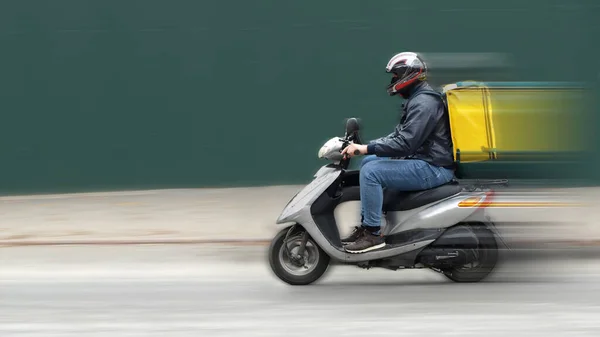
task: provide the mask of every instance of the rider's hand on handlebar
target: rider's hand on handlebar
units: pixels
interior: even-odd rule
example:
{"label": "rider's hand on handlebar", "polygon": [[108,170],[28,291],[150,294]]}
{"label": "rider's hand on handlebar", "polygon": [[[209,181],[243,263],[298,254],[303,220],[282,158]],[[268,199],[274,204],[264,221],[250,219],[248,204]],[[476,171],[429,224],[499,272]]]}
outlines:
{"label": "rider's hand on handlebar", "polygon": [[344,148],[341,152],[344,158],[350,158],[356,155],[363,155],[367,153],[367,145],[351,144]]}

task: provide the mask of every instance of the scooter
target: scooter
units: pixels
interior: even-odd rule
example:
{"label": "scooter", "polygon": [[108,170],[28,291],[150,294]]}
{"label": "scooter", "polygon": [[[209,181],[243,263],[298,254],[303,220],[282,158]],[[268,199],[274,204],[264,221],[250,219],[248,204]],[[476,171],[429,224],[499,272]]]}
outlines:
{"label": "scooter", "polygon": [[419,268],[427,268],[442,274],[454,282],[478,282],[486,278],[496,266],[499,255],[498,239],[505,244],[485,210],[492,199],[494,192],[491,186],[498,184],[506,185],[508,181],[491,181],[465,187],[455,179],[449,183],[429,190],[406,192],[384,190],[383,217],[382,233],[385,238],[386,245],[378,249],[358,254],[345,252],[334,214],[336,207],[345,202],[360,200],[359,170],[348,170],[351,158],[342,155],[341,151],[351,143],[361,144],[359,133],[359,122],[355,117],[346,120],[346,136],[329,139],[319,150],[318,157],[328,159],[330,163],[320,168],[316,173],[313,180],[294,196],[285,207],[276,222],[279,230],[270,243],[268,254],[271,269],[278,278],[291,285],[308,285],[318,280],[326,271],[331,263],[354,265],[366,269],[375,267],[393,270]]}

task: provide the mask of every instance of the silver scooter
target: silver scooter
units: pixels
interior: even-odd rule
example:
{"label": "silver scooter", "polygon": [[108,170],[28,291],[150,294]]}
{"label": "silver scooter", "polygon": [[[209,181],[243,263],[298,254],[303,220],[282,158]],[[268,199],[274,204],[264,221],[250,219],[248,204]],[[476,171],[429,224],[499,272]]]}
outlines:
{"label": "silver scooter", "polygon": [[271,242],[268,253],[270,265],[275,275],[286,283],[293,285],[305,285],[315,282],[324,274],[331,262],[356,265],[363,268],[380,267],[394,270],[408,268],[428,268],[441,273],[454,282],[478,282],[487,277],[498,263],[499,247],[496,238],[504,243],[494,225],[485,213],[485,206],[490,203],[493,192],[490,186],[496,184],[506,184],[506,181],[496,181],[470,186],[463,186],[456,180],[433,189],[411,192],[384,191],[384,223],[381,230],[387,244],[379,249],[358,254],[345,252],[334,214],[336,207],[345,202],[360,200],[359,170],[347,170],[351,159],[342,157],[341,151],[351,143],[360,144],[358,119],[351,118],[346,121],[346,133],[344,138],[335,137],[326,142],[319,152],[318,157],[328,159],[331,163],[320,168],[312,181],[294,196],[285,207],[276,222],[280,230]]}

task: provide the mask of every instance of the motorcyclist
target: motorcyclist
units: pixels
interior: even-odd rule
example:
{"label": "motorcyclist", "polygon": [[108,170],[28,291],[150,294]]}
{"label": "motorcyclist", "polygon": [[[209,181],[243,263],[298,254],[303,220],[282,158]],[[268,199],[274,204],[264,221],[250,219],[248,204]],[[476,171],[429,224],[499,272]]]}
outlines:
{"label": "motorcyclist", "polygon": [[351,253],[361,253],[385,247],[385,239],[380,233],[383,199],[383,188],[401,191],[412,191],[430,189],[449,182],[454,178],[453,163],[453,146],[451,138],[449,121],[444,102],[426,81],[427,65],[418,54],[411,52],[404,52],[395,55],[390,59],[386,67],[386,72],[392,75],[391,82],[387,88],[388,95],[393,96],[398,94],[406,100],[403,106],[403,116],[393,132],[386,136],[372,141],[365,145],[351,144],[342,151],[345,156],[354,157],[356,149],[362,155],[368,155],[362,160],[360,171],[361,226],[356,227],[350,236],[342,240],[346,250]]}

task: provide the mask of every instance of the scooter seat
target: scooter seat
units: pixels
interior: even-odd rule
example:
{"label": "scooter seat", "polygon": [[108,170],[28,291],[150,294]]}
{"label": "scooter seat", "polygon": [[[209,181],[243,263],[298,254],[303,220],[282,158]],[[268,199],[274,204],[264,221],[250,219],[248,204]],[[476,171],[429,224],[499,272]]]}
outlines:
{"label": "scooter seat", "polygon": [[404,192],[389,190],[384,190],[384,196],[383,211],[404,211],[414,209],[454,195],[462,191],[462,187],[455,183],[450,183],[431,189],[419,191]]}

